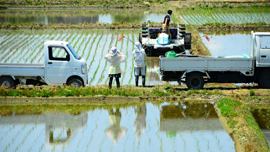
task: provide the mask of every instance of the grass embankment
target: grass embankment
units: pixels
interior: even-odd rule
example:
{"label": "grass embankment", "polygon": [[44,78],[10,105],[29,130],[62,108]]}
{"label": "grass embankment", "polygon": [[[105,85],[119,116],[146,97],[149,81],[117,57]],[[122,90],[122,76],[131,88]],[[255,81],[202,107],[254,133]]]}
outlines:
{"label": "grass embankment", "polygon": [[253,152],[257,151],[258,152],[262,152],[269,151],[270,149],[264,135],[263,134],[260,129],[253,116],[250,112],[248,107],[242,102],[229,98],[224,98],[220,100],[215,104],[215,108],[224,127],[231,137],[235,142],[235,145],[236,151],[243,152]]}
{"label": "grass embankment", "polygon": [[[130,1],[122,0],[105,0],[107,1],[101,0],[60,0],[56,1],[46,0],[19,0],[21,1],[13,0],[0,0],[0,4],[5,5],[3,6],[13,7],[28,6],[44,6],[42,7],[54,6],[59,5],[63,7],[64,6],[68,6],[72,5],[73,6],[91,6],[114,7],[121,8],[138,7],[149,7],[150,5],[150,3],[143,0]],[[167,2],[169,0],[158,0],[154,2],[157,3],[162,4]]]}
{"label": "grass embankment", "polygon": [[80,87],[81,88],[70,86],[18,86],[13,89],[5,89],[4,87],[0,87],[0,97],[54,97],[60,97],[64,96],[66,97],[71,96],[75,97],[94,96],[100,95],[109,96],[115,96],[138,97],[156,97],[177,96],[185,98],[190,96],[199,95],[207,96],[216,95],[228,96],[233,97],[244,100],[248,103],[248,101],[255,103],[259,101],[268,99],[270,103],[269,93],[270,91],[267,89],[261,89],[254,85],[242,86],[228,85],[224,84],[220,85],[214,84],[205,84],[204,89],[198,90],[188,90],[185,85],[168,85],[141,87],[136,87],[132,85],[121,86],[118,90],[115,86],[110,90],[107,85],[90,86]]}
{"label": "grass embankment", "polygon": [[264,22],[260,22],[258,23],[243,23],[239,24],[227,23],[207,23],[202,25],[198,25],[197,28],[200,31],[249,31],[253,30],[260,31],[265,31],[270,29],[270,24],[268,24]]}
{"label": "grass embankment", "polygon": [[15,97],[48,97],[75,96],[73,97],[90,96],[102,95],[107,96],[109,95],[116,96],[142,97],[152,96],[156,97],[159,96],[168,96],[172,95],[177,96],[185,94],[185,90],[181,91],[175,90],[177,89],[172,86],[168,85],[169,86],[159,86],[147,88],[148,87],[144,88],[132,86],[122,86],[122,87],[118,89],[114,87],[111,89],[108,88],[108,86],[91,86],[76,88],[78,87],[68,86],[52,86],[36,87],[24,86],[18,87],[14,89],[4,89],[2,86],[0,89],[0,97],[12,96]]}
{"label": "grass embankment", "polygon": [[[117,22],[109,24],[110,23],[101,23],[97,22],[96,24],[84,22],[84,23],[73,24],[55,23],[44,24],[42,23],[0,23],[0,29],[9,29],[13,30],[22,29],[64,29],[141,29],[142,25],[142,24],[146,24],[148,23],[133,22],[135,23],[125,22]],[[150,22],[149,25],[151,27],[161,27],[162,25],[162,23],[154,22]],[[173,23],[172,22],[171,27],[177,27],[177,24]]]}
{"label": "grass embankment", "polygon": [[91,111],[97,109],[102,109],[104,110],[114,108],[125,108],[131,106],[137,106],[145,104],[146,103],[130,103],[128,104],[124,104],[104,105],[59,105],[22,105],[4,106],[0,106],[0,116],[10,116],[16,113],[16,115],[34,114],[39,115],[37,114],[48,113],[55,113],[59,112],[64,113],[68,113],[73,115],[77,115],[82,113],[84,112]]}

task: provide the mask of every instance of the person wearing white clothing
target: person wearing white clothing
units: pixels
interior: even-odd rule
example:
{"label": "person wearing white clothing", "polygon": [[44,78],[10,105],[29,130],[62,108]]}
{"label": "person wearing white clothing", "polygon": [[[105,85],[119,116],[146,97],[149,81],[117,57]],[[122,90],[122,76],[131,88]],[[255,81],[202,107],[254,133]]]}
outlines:
{"label": "person wearing white clothing", "polygon": [[118,51],[116,47],[112,47],[110,51],[104,58],[110,63],[109,74],[109,88],[113,88],[112,87],[113,78],[115,78],[117,86],[117,88],[120,88],[120,83],[119,78],[121,78],[121,74],[120,63],[122,63],[126,61],[126,56],[122,53],[119,51]]}
{"label": "person wearing white clothing", "polygon": [[133,51],[134,65],[134,70],[135,80],[136,86],[138,86],[138,82],[139,76],[142,76],[142,83],[143,87],[145,87],[145,83],[146,67],[145,59],[146,57],[145,50],[142,48],[140,43],[139,42],[135,42],[135,50]]}

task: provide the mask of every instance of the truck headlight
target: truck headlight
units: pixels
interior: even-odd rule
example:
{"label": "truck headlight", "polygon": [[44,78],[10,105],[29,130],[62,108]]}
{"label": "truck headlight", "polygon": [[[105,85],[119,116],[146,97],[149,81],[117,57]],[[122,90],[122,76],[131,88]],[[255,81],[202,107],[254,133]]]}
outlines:
{"label": "truck headlight", "polygon": [[87,69],[86,65],[81,65],[82,74],[85,74],[86,73]]}

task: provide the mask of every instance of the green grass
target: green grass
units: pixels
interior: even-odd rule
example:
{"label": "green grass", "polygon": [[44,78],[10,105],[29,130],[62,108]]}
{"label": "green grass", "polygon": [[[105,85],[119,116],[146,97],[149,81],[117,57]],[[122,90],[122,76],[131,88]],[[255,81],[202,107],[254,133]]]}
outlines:
{"label": "green grass", "polygon": [[261,131],[261,130],[249,109],[245,104],[237,100],[235,100],[231,98],[222,98],[217,102],[217,106],[220,110],[221,115],[227,120],[227,123],[229,127],[233,130],[233,133],[234,137],[238,137],[240,143],[238,144],[242,145],[245,151],[269,151],[270,149],[265,138],[265,137]]}

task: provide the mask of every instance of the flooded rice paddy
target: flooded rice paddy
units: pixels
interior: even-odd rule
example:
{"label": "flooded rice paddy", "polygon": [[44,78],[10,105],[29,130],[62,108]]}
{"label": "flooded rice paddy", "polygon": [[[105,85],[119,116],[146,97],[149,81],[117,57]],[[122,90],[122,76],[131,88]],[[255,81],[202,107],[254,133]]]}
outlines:
{"label": "flooded rice paddy", "polygon": [[[250,38],[251,34],[236,33],[230,34],[208,34],[200,33],[200,37],[202,40],[202,41],[208,49],[210,52],[212,56],[241,56],[244,54],[250,56]],[[205,37],[206,34],[209,38],[209,42]]]}
{"label": "flooded rice paddy", "polygon": [[[109,24],[119,22],[121,23],[126,22],[131,23],[138,22],[140,23],[145,22],[149,19],[154,22],[162,22],[164,17],[167,13],[167,11],[162,9],[163,10],[154,9],[156,10],[142,9],[94,9],[90,8],[88,9],[84,8],[84,9],[31,9],[33,10],[25,9],[14,9],[0,10],[0,23],[15,23],[19,24],[24,23],[41,23],[45,24],[52,23],[57,23],[76,24],[85,22],[94,24],[98,22],[103,23],[109,23]],[[201,25],[208,23],[231,23],[236,24],[253,23],[257,23],[264,22],[268,24],[270,23],[270,10],[266,7],[259,8],[255,7],[246,8],[207,8],[183,9],[179,9],[179,12],[175,12],[186,24]]]}
{"label": "flooded rice paddy", "polygon": [[263,8],[256,8],[252,7],[248,8],[247,7],[244,7],[240,8],[208,8],[202,9],[204,8],[187,9],[180,9],[179,14],[180,12],[180,17],[186,24],[201,25],[208,23],[229,23],[236,24],[253,23],[257,23],[264,22],[268,24],[270,23],[270,11],[267,7]]}
{"label": "flooded rice paddy", "polygon": [[[89,85],[103,85],[108,83],[108,72],[110,64],[105,61],[104,57],[109,51],[111,47],[115,46],[127,56],[126,62],[121,64],[121,68],[123,71],[120,81],[122,85],[134,85],[135,81],[133,69],[134,67],[132,52],[134,49],[134,42],[138,41],[138,35],[139,31],[118,30],[114,31],[106,30],[90,30],[86,29],[80,30],[67,29],[59,30],[50,30],[46,29],[44,30],[10,30],[8,31],[4,30],[0,31],[0,63],[38,63],[43,64],[44,60],[43,45],[46,40],[60,40],[69,42],[77,53],[80,56],[86,59],[88,67]],[[148,57],[146,60],[147,62],[147,70],[146,85],[151,85],[164,84],[159,78],[158,72],[159,66],[159,62],[158,58],[152,58]],[[118,37],[123,34],[125,37],[122,42],[118,42]],[[138,83],[141,84],[141,78]]]}
{"label": "flooded rice paddy", "polygon": [[252,113],[258,124],[260,128],[265,136],[269,146],[270,144],[270,109],[254,109],[253,108]]}
{"label": "flooded rice paddy", "polygon": [[122,23],[127,22],[132,23],[136,22],[141,23],[145,22],[149,19],[154,22],[161,22],[166,12],[161,12],[145,10],[138,9],[140,10],[118,9],[108,9],[110,10],[104,9],[63,9],[57,10],[53,9],[29,10],[20,10],[17,9],[13,10],[0,10],[0,23],[11,23],[15,24],[15,23],[19,24],[24,23],[40,23],[44,24],[55,23],[75,24],[82,23],[91,23],[95,24],[99,22],[100,23],[109,23],[109,24],[118,22]]}
{"label": "flooded rice paddy", "polygon": [[93,110],[83,111],[77,115],[61,112],[53,112],[53,110],[46,112],[31,113],[26,111],[19,114],[15,112],[5,115],[0,116],[0,151],[20,151],[24,150],[31,151],[188,151],[204,151],[227,152],[235,152],[234,143],[230,137],[223,128],[215,111],[212,103],[205,103],[193,104],[185,102],[173,103],[164,102],[158,105],[150,103],[139,105],[123,107],[91,108]]}

